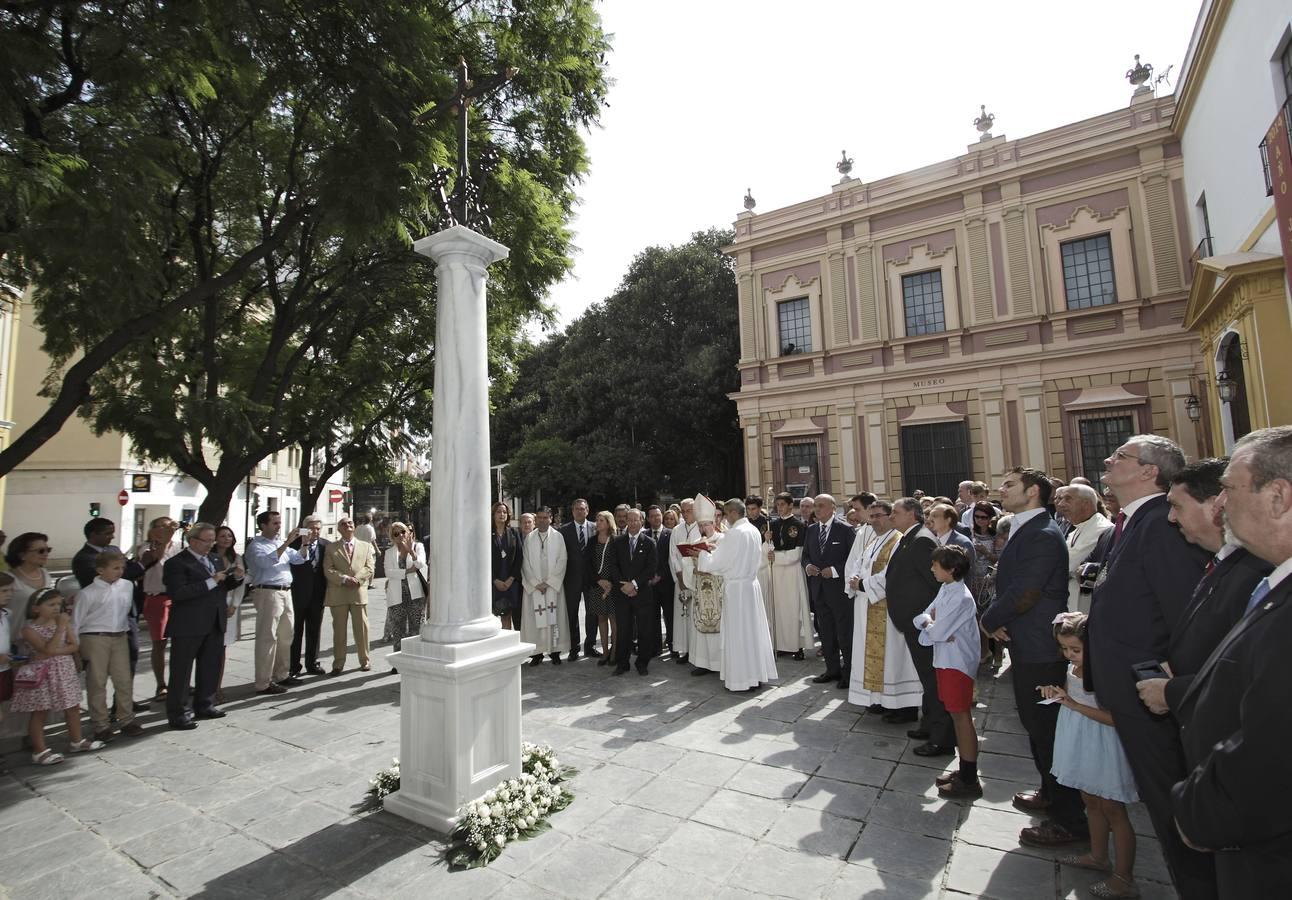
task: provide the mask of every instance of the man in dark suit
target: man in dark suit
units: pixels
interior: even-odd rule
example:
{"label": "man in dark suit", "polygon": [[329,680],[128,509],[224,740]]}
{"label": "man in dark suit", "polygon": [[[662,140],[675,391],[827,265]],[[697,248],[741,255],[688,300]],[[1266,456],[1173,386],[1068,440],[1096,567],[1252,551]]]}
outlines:
{"label": "man in dark suit", "polygon": [[[72,571],[81,589],[93,582],[97,574],[95,562],[99,553],[110,550],[121,552],[113,543],[115,536],[115,525],[110,519],[95,517],[87,521],[83,529],[86,543],[72,558]],[[136,602],[131,605],[127,619],[127,638],[130,668],[132,674],[136,669],[139,656],[138,629],[138,605],[142,598],[136,584]],[[128,582],[137,582],[144,572],[143,566],[133,560],[127,560],[124,577]],[[134,712],[143,712],[151,708],[147,702],[132,701]],[[110,708],[116,710],[115,700]]]}
{"label": "man in dark suit", "polygon": [[1276,567],[1259,582],[1246,604],[1243,617],[1218,646],[1190,684],[1175,711],[1182,726],[1187,776],[1172,787],[1170,803],[1174,826],[1190,846],[1201,847],[1214,862],[1215,882],[1209,885],[1213,896],[1239,898],[1284,897],[1292,878],[1292,807],[1284,801],[1292,789],[1292,772],[1287,765],[1287,751],[1292,742],[1292,722],[1285,713],[1292,701],[1292,681],[1288,677],[1287,651],[1292,644],[1292,509],[1292,427],[1284,426],[1252,432],[1237,443],[1223,479],[1224,490],[1219,501],[1228,530],[1257,557]]}
{"label": "man in dark suit", "polygon": [[1000,492],[1003,508],[1014,515],[1008,538],[997,564],[996,598],[982,616],[982,628],[994,639],[1007,642],[1010,654],[1013,691],[1019,718],[1028,735],[1032,757],[1041,779],[1040,791],[1016,793],[1013,804],[1026,812],[1045,813],[1048,820],[1040,826],[1023,828],[1019,841],[1032,846],[1059,846],[1087,841],[1089,833],[1080,792],[1057,782],[1051,772],[1059,705],[1039,705],[1038,687],[1048,685],[1066,686],[1066,665],[1053,634],[1053,619],[1068,608],[1068,545],[1048,509],[1053,489],[1052,481],[1038,469],[1016,467],[1001,481]]}
{"label": "man in dark suit", "polygon": [[671,652],[673,645],[672,623],[673,613],[674,581],[671,569],[669,551],[671,539],[671,529],[664,527],[662,509],[657,505],[650,505],[646,512],[646,530],[656,546],[657,564],[657,572],[651,583],[653,596],[660,615],[663,621],[664,633],[662,645],[658,637],[659,623],[655,623],[652,628],[656,648],[662,650],[666,646]]}
{"label": "man in dark suit", "polygon": [[1168,660],[1170,641],[1202,576],[1208,553],[1189,544],[1179,530],[1168,521],[1169,508],[1165,492],[1186,463],[1183,452],[1172,440],[1156,435],[1137,435],[1130,438],[1105,461],[1104,483],[1112,489],[1121,505],[1100,575],[1094,589],[1089,616],[1084,671],[1087,686],[1110,713],[1129,762],[1139,794],[1148,810],[1177,890],[1185,900],[1214,897],[1214,863],[1210,856],[1191,850],[1181,841],[1170,815],[1170,787],[1186,776],[1179,729],[1168,717],[1151,715],[1140,700],[1133,667],[1138,663]]}
{"label": "man in dark suit", "polygon": [[615,676],[628,672],[634,640],[637,646],[637,672],[646,675],[649,661],[655,652],[654,642],[658,634],[658,608],[655,604],[650,582],[658,570],[657,550],[654,543],[642,528],[642,512],[634,508],[626,511],[626,530],[614,539],[612,549],[616,582],[613,591],[617,627]]}
{"label": "man in dark suit", "polygon": [[310,515],[301,521],[301,528],[309,530],[308,536],[299,536],[289,544],[304,559],[304,563],[291,565],[291,594],[294,618],[294,633],[290,651],[290,677],[300,676],[302,669],[302,650],[304,657],[304,671],[314,675],[324,675],[325,671],[318,661],[318,655],[325,605],[324,600],[327,588],[327,581],[323,571],[322,561],[329,542],[321,538],[322,520],[317,516]]}
{"label": "man in dark suit", "polygon": [[[892,516],[893,526],[903,534],[892,554],[885,572],[885,584],[888,615],[895,628],[902,633],[922,687],[921,716],[917,727],[908,731],[908,736],[926,742],[913,749],[914,754],[928,757],[951,755],[955,747],[954,724],[937,694],[936,677],[933,665],[933,648],[919,643],[919,631],[912,621],[932,603],[940,587],[931,570],[932,554],[937,545],[934,535],[925,525],[922,505],[914,498],[904,497],[894,502]],[[884,717],[892,725],[912,720],[901,710],[895,710]]]}
{"label": "man in dark suit", "polygon": [[1167,498],[1170,509],[1168,520],[1179,527],[1186,540],[1214,555],[1177,627],[1171,634],[1168,655],[1171,677],[1167,679],[1146,679],[1136,683],[1140,698],[1153,713],[1163,714],[1178,707],[1193,678],[1225,636],[1243,616],[1251,593],[1273,567],[1236,544],[1226,541],[1220,517],[1219,496],[1228,459],[1204,459],[1186,466],[1173,480]]}
{"label": "man in dark suit", "polygon": [[815,521],[809,526],[801,560],[807,579],[809,595],[815,613],[817,629],[821,639],[826,671],[812,680],[816,683],[836,682],[838,687],[848,689],[852,659],[853,601],[847,596],[844,570],[856,535],[850,525],[835,518],[836,503],[830,494],[820,494],[814,500]]}
{"label": "man in dark suit", "polygon": [[584,599],[586,638],[583,651],[590,657],[601,657],[594,645],[597,632],[597,618],[584,598],[585,593],[591,591],[591,555],[596,535],[595,523],[589,519],[589,505],[585,499],[575,499],[571,507],[572,519],[557,528],[565,544],[567,564],[563,581],[563,595],[566,603],[567,625],[570,637],[570,648],[567,659],[577,660],[580,637],[579,610],[580,601]]}
{"label": "man in dark suit", "polygon": [[[194,718],[220,718],[226,714],[215,707],[215,694],[218,684],[227,614],[227,592],[242,582],[242,570],[225,568],[224,561],[212,552],[216,533],[215,525],[199,522],[190,527],[187,537],[187,549],[165,561],[163,574],[166,591],[172,602],[167,631],[172,646],[167,697],[167,717],[170,728],[188,731],[198,726]],[[197,670],[192,712],[188,708],[189,685],[195,662]]]}

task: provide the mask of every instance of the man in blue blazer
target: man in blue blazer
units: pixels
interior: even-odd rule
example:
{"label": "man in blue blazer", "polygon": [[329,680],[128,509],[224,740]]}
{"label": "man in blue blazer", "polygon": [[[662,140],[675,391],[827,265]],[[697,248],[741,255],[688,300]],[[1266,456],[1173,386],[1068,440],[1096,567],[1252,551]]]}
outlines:
{"label": "man in blue blazer", "polygon": [[1103,481],[1122,504],[1090,605],[1084,673],[1087,689],[1095,691],[1101,705],[1110,712],[1134,776],[1140,799],[1145,803],[1177,891],[1185,900],[1216,897],[1213,856],[1189,849],[1180,838],[1171,815],[1171,786],[1186,776],[1180,733],[1170,717],[1152,714],[1139,699],[1135,664],[1168,660],[1172,635],[1177,631],[1210,555],[1187,542],[1181,531],[1168,520],[1169,508],[1166,493],[1176,475],[1185,467],[1185,455],[1175,442],[1157,435],[1133,435],[1106,460]]}
{"label": "man in blue blazer", "polygon": [[1032,756],[1042,781],[1040,791],[1015,794],[1014,804],[1025,811],[1047,814],[1047,821],[1039,826],[1022,829],[1020,842],[1035,846],[1058,846],[1081,843],[1089,838],[1083,803],[1078,790],[1059,784],[1051,773],[1059,705],[1039,705],[1038,687],[1048,685],[1066,686],[1066,667],[1053,634],[1053,619],[1068,608],[1068,549],[1059,527],[1047,509],[1054,486],[1045,474],[1034,468],[1015,467],[1003,479],[1000,489],[1003,508],[1013,514],[1012,528],[997,564],[995,599],[982,616],[982,626],[995,640],[1008,642],[1010,669],[1018,715],[1028,735]]}
{"label": "man in blue blazer", "polygon": [[815,522],[809,527],[802,559],[823,650],[826,671],[812,680],[816,683],[837,682],[837,687],[848,689],[852,656],[853,616],[853,600],[847,596],[844,569],[856,535],[848,524],[835,518],[836,503],[830,494],[821,494],[814,499]]}
{"label": "man in blue blazer", "polygon": [[1175,712],[1181,724],[1188,775],[1171,790],[1173,824],[1190,844],[1206,849],[1216,868],[1212,897],[1256,898],[1284,896],[1292,879],[1292,808],[1284,800],[1292,786],[1286,751],[1292,743],[1292,721],[1285,712],[1292,703],[1292,681],[1288,677],[1287,654],[1292,642],[1292,522],[1292,427],[1284,426],[1253,432],[1237,443],[1225,474],[1220,502],[1228,529],[1256,556],[1277,567],[1251,593],[1244,614],[1193,678]]}

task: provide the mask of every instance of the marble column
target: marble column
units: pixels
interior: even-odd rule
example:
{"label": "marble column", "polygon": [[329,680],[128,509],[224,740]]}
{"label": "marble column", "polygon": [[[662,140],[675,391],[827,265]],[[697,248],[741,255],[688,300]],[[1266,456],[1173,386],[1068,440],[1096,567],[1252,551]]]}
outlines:
{"label": "marble column", "polygon": [[390,659],[401,676],[400,790],[385,799],[385,810],[445,833],[455,827],[458,808],[520,771],[520,665],[535,648],[520,641],[517,631],[503,631],[492,613],[488,548],[490,485],[486,314],[487,265],[506,257],[508,248],[458,225],[415,242],[414,249],[436,262],[437,312],[432,446],[430,596],[426,620],[419,637],[406,639]]}

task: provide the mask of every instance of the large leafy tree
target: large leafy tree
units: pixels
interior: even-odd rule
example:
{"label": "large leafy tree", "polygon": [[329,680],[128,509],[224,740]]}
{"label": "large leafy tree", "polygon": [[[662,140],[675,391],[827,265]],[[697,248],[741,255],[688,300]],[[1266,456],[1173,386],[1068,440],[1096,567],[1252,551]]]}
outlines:
{"label": "large leafy tree", "polygon": [[733,238],[729,230],[699,232],[681,247],[650,247],[636,257],[615,293],[571,323],[565,331],[527,349],[495,399],[496,412],[491,427],[494,461],[510,463],[504,477],[513,490],[529,496],[541,490],[545,501],[587,494],[598,503],[651,499],[662,494],[681,496],[702,489],[726,496],[742,487],[741,452],[736,408],[726,395],[737,389],[738,313],[732,260],[720,251]]}
{"label": "large leafy tree", "polygon": [[459,55],[484,74],[515,68],[517,76],[473,107],[472,144],[492,146],[501,160],[485,179],[484,192],[495,212],[494,236],[513,247],[510,259],[494,268],[490,328],[506,333],[537,312],[546,288],[568,269],[568,215],[586,162],[580,129],[594,122],[604,98],[606,40],[590,0],[394,2],[199,0],[186,4],[123,0],[116,3],[0,3],[0,38],[6,47],[0,95],[0,243],[5,278],[35,285],[36,316],[55,364],[47,381],[50,410],[0,454],[0,475],[27,457],[79,408],[100,426],[125,430],[148,456],[169,459],[209,488],[202,515],[220,519],[237,480],[261,457],[294,441],[364,453],[413,424],[409,403],[429,403],[433,299],[430,269],[407,250],[408,238],[427,230],[437,213],[432,174],[457,152],[449,98]]}

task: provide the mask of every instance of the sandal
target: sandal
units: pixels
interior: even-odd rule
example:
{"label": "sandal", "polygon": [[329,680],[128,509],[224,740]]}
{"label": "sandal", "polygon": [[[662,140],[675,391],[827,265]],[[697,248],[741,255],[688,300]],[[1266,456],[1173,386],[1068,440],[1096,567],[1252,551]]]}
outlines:
{"label": "sandal", "polygon": [[39,753],[32,755],[32,760],[35,765],[48,766],[58,764],[64,762],[64,756],[47,748]]}
{"label": "sandal", "polygon": [[1062,865],[1105,873],[1110,873],[1111,869],[1110,863],[1106,861],[1101,863],[1095,860],[1088,854],[1082,854],[1058,857],[1057,861]]}
{"label": "sandal", "polygon": [[[1100,898],[1137,898],[1141,896],[1138,888],[1135,883],[1113,872],[1110,878],[1091,885],[1089,889],[1091,895]],[[1110,884],[1114,879],[1126,886],[1124,891],[1114,889]]]}
{"label": "sandal", "polygon": [[87,739],[82,739],[81,741],[69,743],[69,751],[72,753],[78,753],[101,750],[106,746],[102,741]]}

